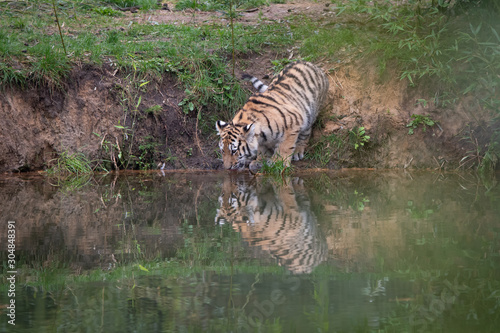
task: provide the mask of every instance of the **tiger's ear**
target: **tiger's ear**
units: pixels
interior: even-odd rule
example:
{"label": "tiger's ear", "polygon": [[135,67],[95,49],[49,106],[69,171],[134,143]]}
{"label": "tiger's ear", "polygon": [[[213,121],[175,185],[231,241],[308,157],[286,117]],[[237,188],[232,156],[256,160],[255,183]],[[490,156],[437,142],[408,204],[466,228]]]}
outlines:
{"label": "tiger's ear", "polygon": [[221,134],[222,129],[228,125],[228,123],[224,122],[219,120],[219,121],[216,122],[216,127],[218,135],[222,135]]}
{"label": "tiger's ear", "polygon": [[243,128],[244,136],[247,141],[251,141],[252,140],[254,136],[255,124],[253,123],[251,124],[245,125]]}

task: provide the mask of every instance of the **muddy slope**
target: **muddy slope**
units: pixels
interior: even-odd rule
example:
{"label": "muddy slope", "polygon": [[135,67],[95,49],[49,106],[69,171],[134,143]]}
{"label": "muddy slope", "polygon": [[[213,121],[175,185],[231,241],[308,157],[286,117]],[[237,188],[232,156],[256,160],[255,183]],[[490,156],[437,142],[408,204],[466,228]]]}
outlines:
{"label": "muddy slope", "polygon": [[[148,162],[150,168],[159,165],[169,169],[182,168],[217,169],[221,165],[216,155],[217,137],[205,118],[205,131],[196,130],[196,118],[186,116],[178,105],[184,96],[174,77],[166,74],[161,83],[150,84],[143,93],[139,110],[134,119],[131,105],[134,97],[126,94],[125,80],[110,68],[76,67],[67,80],[63,92],[40,87],[26,90],[5,89],[0,96],[0,172],[47,169],[62,152],[80,152],[109,169],[128,167],[139,168]],[[322,125],[317,127],[313,137],[313,142],[333,133],[346,138],[346,145],[339,159],[332,159],[327,168],[350,167],[404,168],[408,167],[455,168],[472,147],[470,141],[463,140],[467,131],[481,130],[481,122],[489,116],[463,103],[454,109],[446,110],[417,105],[416,100],[423,97],[417,89],[410,90],[405,83],[396,78],[381,82],[375,68],[346,65],[330,72],[331,89],[329,102],[324,111]],[[424,130],[418,128],[413,135],[408,135],[407,125],[412,114],[430,115],[440,125]],[[361,149],[353,150],[348,141],[348,131],[361,126],[365,127],[371,140]],[[261,56],[254,60],[259,76],[271,72],[271,63]],[[299,162],[297,167],[315,167],[314,162]],[[131,135],[122,127],[135,128],[130,151]],[[157,112],[147,112],[148,107],[161,105]],[[267,62],[268,68],[261,68]]]}
{"label": "muddy slope", "polygon": [[[134,97],[127,93],[124,80],[109,68],[82,67],[74,69],[68,78],[63,91],[37,87],[29,90],[8,89],[0,93],[0,172],[44,169],[54,164],[54,160],[64,152],[72,153],[81,152],[93,161],[100,161],[107,169],[124,168],[128,162],[128,168],[137,168],[143,166],[137,164],[139,157],[159,163],[167,161],[165,168],[214,168],[214,160],[198,158],[199,153],[194,142],[196,125],[194,120],[185,116],[178,105],[183,97],[183,92],[178,88],[174,77],[165,76],[160,84],[152,84],[148,91],[144,92],[138,113],[134,116],[133,107]],[[159,104],[162,110],[155,112],[145,112],[146,108]],[[131,132],[123,128],[135,128],[135,134],[132,139]],[[133,148],[129,154],[130,141]]]}
{"label": "muddy slope", "polygon": [[[489,137],[481,136],[479,132],[490,131],[485,125],[491,116],[471,101],[465,100],[450,108],[437,108],[431,103],[424,105],[418,102],[421,99],[430,99],[428,87],[410,88],[406,82],[400,80],[396,72],[389,72],[385,79],[380,79],[376,65],[364,64],[360,65],[354,64],[340,67],[330,75],[331,83],[334,88],[331,92],[332,101],[328,107],[324,129],[315,133],[317,137],[354,129],[363,126],[371,140],[361,149],[347,151],[347,160],[342,162],[340,166],[372,167],[379,168],[429,168],[448,169],[457,168],[468,152],[477,148],[485,149],[489,141]],[[431,127],[419,125],[410,136],[408,125],[414,115],[426,115],[438,123]],[[472,134],[478,140],[473,143],[468,137]],[[470,166],[466,162],[462,167]]]}

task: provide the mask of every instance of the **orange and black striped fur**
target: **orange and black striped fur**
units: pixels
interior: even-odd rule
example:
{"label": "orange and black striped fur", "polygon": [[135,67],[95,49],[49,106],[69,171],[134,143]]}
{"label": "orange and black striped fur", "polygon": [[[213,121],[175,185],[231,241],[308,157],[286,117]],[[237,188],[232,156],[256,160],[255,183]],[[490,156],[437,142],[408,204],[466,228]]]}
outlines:
{"label": "orange and black striped fur", "polygon": [[[261,92],[252,95],[242,109],[238,111],[231,122],[216,121],[216,126],[220,139],[219,145],[221,150],[224,169],[238,169],[246,167],[259,156],[274,156],[274,158],[284,158],[288,166],[291,160],[298,160],[303,158],[305,148],[310,137],[312,126],[324,101],[326,100],[329,84],[326,74],[313,63],[299,61],[286,66],[283,70],[272,82],[267,89],[256,88]],[[263,82],[253,82],[255,87]]]}

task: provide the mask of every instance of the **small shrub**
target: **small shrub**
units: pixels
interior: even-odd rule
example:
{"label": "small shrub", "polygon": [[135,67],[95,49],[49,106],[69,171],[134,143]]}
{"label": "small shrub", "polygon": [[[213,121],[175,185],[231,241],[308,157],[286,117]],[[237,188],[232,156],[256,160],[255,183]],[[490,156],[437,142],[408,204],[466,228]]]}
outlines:
{"label": "small shrub", "polygon": [[370,136],[366,135],[365,128],[363,127],[359,127],[357,128],[353,128],[349,133],[350,140],[356,150],[361,147],[362,147],[367,143],[369,142],[370,138]]}
{"label": "small shrub", "polygon": [[430,117],[422,115],[414,114],[411,117],[412,120],[405,126],[409,128],[409,132],[408,133],[409,135],[413,135],[415,130],[420,126],[423,126],[423,131],[425,132],[427,126],[431,127],[438,123],[430,118]]}

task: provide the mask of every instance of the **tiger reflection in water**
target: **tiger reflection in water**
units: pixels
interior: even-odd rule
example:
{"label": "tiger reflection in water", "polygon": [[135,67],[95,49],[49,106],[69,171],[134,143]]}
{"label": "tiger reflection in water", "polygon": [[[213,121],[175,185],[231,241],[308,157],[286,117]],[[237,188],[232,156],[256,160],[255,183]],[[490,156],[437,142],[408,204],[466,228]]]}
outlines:
{"label": "tiger reflection in water", "polygon": [[225,178],[221,195],[219,199],[220,208],[217,210],[216,223],[221,224],[231,223],[233,228],[240,233],[243,239],[251,245],[271,254],[279,263],[295,274],[304,274],[311,273],[316,266],[326,259],[328,250],[325,240],[318,229],[316,219],[310,210],[310,204],[308,196],[299,179],[295,178],[283,184],[267,179],[251,178],[247,176],[239,175]]}

